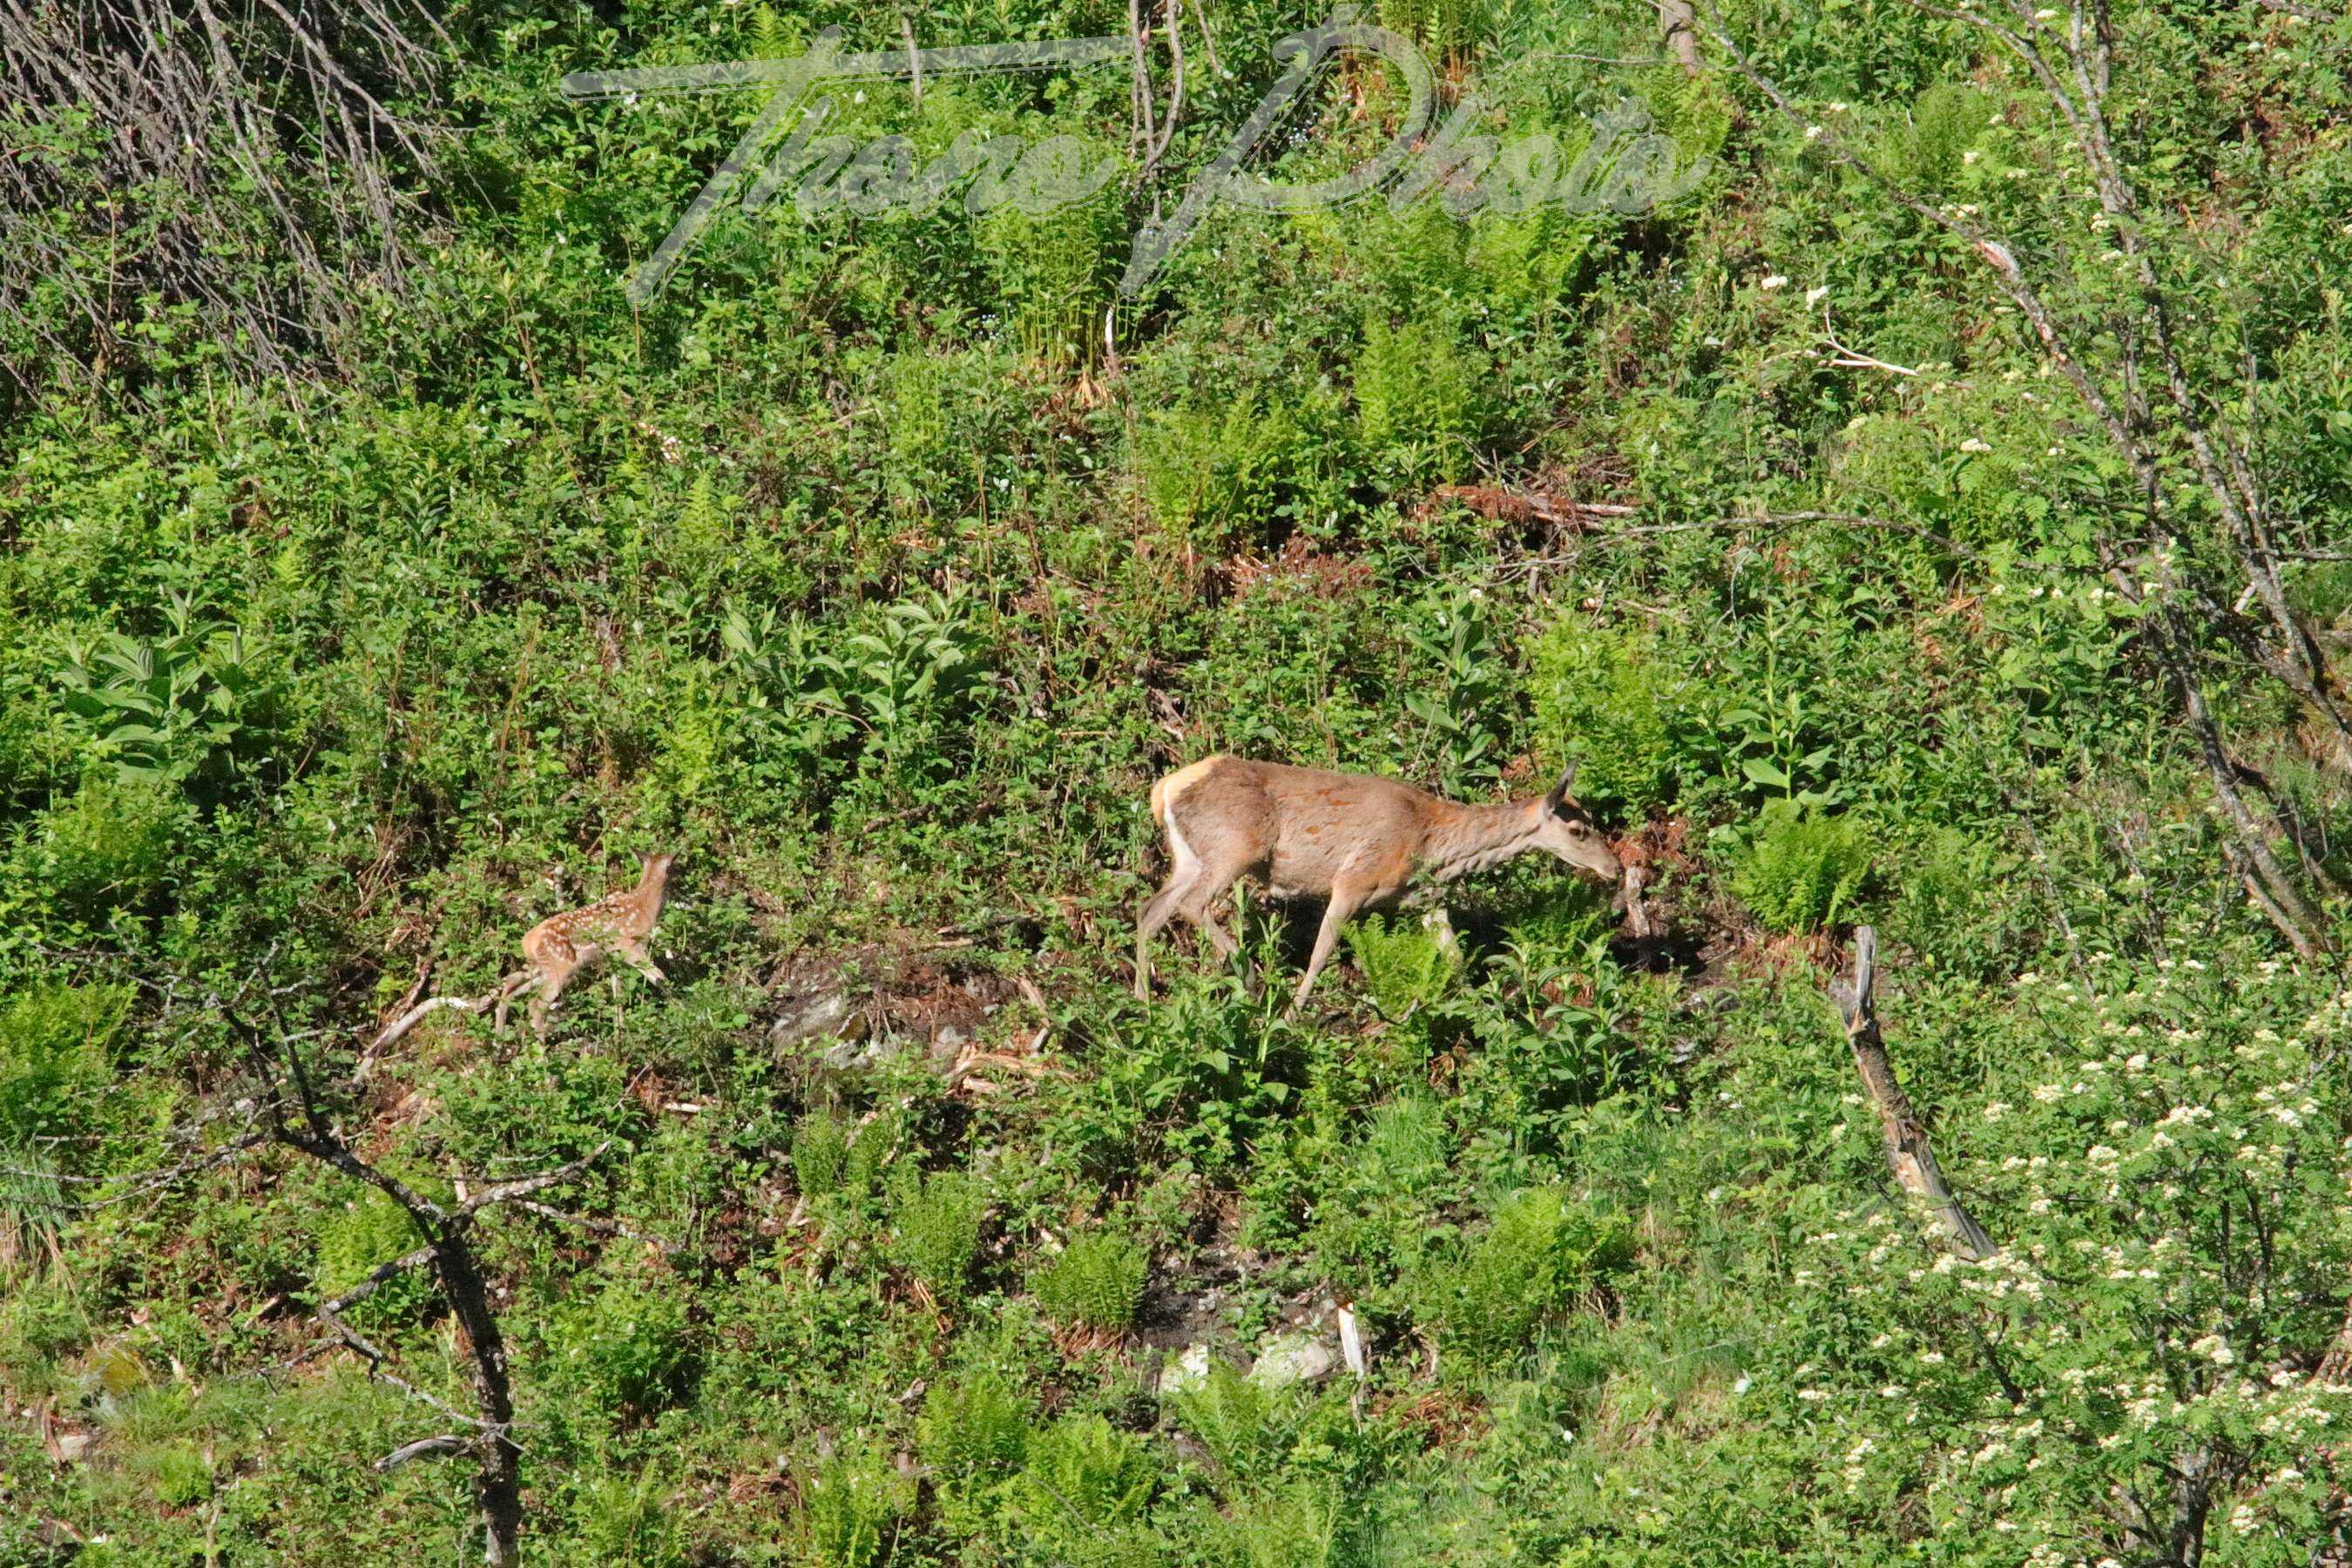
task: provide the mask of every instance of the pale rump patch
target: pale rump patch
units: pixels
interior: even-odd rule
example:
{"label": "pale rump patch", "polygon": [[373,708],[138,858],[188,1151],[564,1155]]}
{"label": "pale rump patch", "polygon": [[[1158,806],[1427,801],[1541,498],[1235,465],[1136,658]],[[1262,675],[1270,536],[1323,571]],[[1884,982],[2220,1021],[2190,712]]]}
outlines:
{"label": "pale rump patch", "polygon": [[1186,839],[1179,824],[1171,813],[1163,816],[1162,821],[1173,859],[1171,876],[1189,878],[1198,867],[1198,858]]}
{"label": "pale rump patch", "polygon": [[1160,779],[1153,785],[1150,803],[1154,818],[1163,826],[1170,826],[1170,811],[1180,797],[1224,758],[1220,753],[1188,765]]}

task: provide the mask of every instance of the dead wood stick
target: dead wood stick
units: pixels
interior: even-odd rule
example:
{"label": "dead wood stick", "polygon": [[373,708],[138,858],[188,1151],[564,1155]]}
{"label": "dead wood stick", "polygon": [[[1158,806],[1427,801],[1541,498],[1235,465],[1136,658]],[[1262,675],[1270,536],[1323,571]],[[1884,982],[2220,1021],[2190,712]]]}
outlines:
{"label": "dead wood stick", "polygon": [[471,1447],[472,1439],[454,1435],[442,1435],[419,1439],[402,1446],[374,1463],[371,1468],[377,1473],[386,1473],[418,1458],[462,1453]]}
{"label": "dead wood stick", "polygon": [[1697,40],[1697,22],[1689,0],[1656,0],[1661,36],[1667,46],[1680,62],[1686,76],[1695,79],[1704,74],[1705,68]]}
{"label": "dead wood stick", "polygon": [[371,1042],[367,1049],[371,1054],[395,1042],[430,1014],[439,1010],[451,1009],[470,1013],[482,1011],[494,1004],[499,993],[494,992],[481,998],[469,998],[445,995],[427,998],[385,1026]]}
{"label": "dead wood stick", "polygon": [[1948,1186],[1916,1110],[1897,1080],[1882,1037],[1873,1002],[1875,952],[1875,929],[1866,925],[1856,929],[1854,977],[1851,991],[1833,986],[1857,1069],[1881,1119],[1887,1161],[1897,1184],[1929,1207],[1938,1226],[1954,1247],[1975,1262],[1990,1258],[2000,1249]]}

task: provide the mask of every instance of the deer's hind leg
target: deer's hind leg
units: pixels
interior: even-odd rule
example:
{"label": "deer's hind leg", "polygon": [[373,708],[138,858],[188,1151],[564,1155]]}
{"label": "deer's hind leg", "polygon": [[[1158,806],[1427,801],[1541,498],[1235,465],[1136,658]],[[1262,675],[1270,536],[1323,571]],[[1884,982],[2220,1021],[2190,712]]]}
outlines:
{"label": "deer's hind leg", "polygon": [[538,982],[538,993],[528,1008],[534,1034],[544,1037],[549,1017],[571,978],[584,963],[584,955],[565,937],[551,934],[536,942],[527,939],[523,946]]}
{"label": "deer's hind leg", "polygon": [[1239,945],[1213,912],[1213,904],[1252,869],[1248,857],[1242,855],[1230,855],[1206,863],[1175,906],[1175,911],[1207,934],[1221,961],[1231,958]]}
{"label": "deer's hind leg", "polygon": [[1147,902],[1139,918],[1135,958],[1135,994],[1139,1001],[1148,1001],[1150,994],[1150,965],[1149,948],[1151,940],[1171,916],[1179,900],[1190,890],[1190,875],[1181,869]]}
{"label": "deer's hind leg", "polygon": [[1150,963],[1149,943],[1192,892],[1204,868],[1193,853],[1171,818],[1167,828],[1173,862],[1168,879],[1155,896],[1149,900],[1139,917],[1135,964],[1135,988],[1138,1000],[1149,1001]]}
{"label": "deer's hind leg", "polygon": [[1237,944],[1210,912],[1210,906],[1248,869],[1252,857],[1247,851],[1226,850],[1205,857],[1195,851],[1171,813],[1166,826],[1174,863],[1168,880],[1146,907],[1139,920],[1136,972],[1138,999],[1149,1000],[1149,942],[1171,918],[1180,915],[1208,934],[1221,959],[1230,958]]}

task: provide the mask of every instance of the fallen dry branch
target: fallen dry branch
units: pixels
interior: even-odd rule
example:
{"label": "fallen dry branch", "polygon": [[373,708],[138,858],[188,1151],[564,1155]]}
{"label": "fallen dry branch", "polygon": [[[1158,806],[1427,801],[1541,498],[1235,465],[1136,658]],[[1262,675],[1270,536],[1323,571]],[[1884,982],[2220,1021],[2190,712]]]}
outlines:
{"label": "fallen dry branch", "polygon": [[461,1453],[470,1445],[471,1439],[455,1435],[439,1435],[420,1439],[403,1445],[374,1463],[371,1468],[379,1474],[386,1473],[416,1458]]}
{"label": "fallen dry branch", "polygon": [[1848,1040],[1864,1085],[1881,1118],[1887,1161],[1898,1185],[1928,1206],[1942,1232],[1957,1249],[1975,1262],[1990,1258],[2000,1249],[1947,1184],[1916,1111],[1897,1080],[1882,1037],[1873,1001],[1875,952],[1875,929],[1862,925],[1855,931],[1854,976],[1851,990],[1832,984],[1832,993],[1843,1015]]}
{"label": "fallen dry branch", "polygon": [[494,989],[479,997],[436,996],[420,1002],[383,1028],[368,1046],[360,1063],[359,1075],[363,1078],[373,1054],[395,1043],[430,1014],[446,1010],[474,1014],[488,1011],[510,996],[534,975],[532,971],[526,970],[509,974]]}
{"label": "fallen dry branch", "polygon": [[385,1026],[369,1044],[368,1050],[373,1052],[394,1043],[432,1013],[443,1010],[478,1013],[495,1005],[499,993],[495,991],[478,998],[436,996],[425,1000]]}
{"label": "fallen dry branch", "polygon": [[1661,37],[1680,64],[1687,77],[1696,79],[1703,75],[1706,68],[1699,47],[1696,19],[1690,0],[1656,0]]}

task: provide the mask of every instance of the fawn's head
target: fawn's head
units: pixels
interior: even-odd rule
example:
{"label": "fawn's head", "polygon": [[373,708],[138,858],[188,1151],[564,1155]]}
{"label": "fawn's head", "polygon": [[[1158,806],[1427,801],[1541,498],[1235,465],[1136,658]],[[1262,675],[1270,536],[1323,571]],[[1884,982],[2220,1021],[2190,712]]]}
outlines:
{"label": "fawn's head", "polygon": [[1535,843],[1565,863],[1607,883],[1618,880],[1622,873],[1622,865],[1606,838],[1591,822],[1586,811],[1569,793],[1577,769],[1572,763],[1558,783],[1540,803],[1540,823]]}
{"label": "fawn's head", "polygon": [[641,886],[659,888],[665,885],[671,867],[676,858],[674,853],[665,852],[647,856],[644,858]]}

